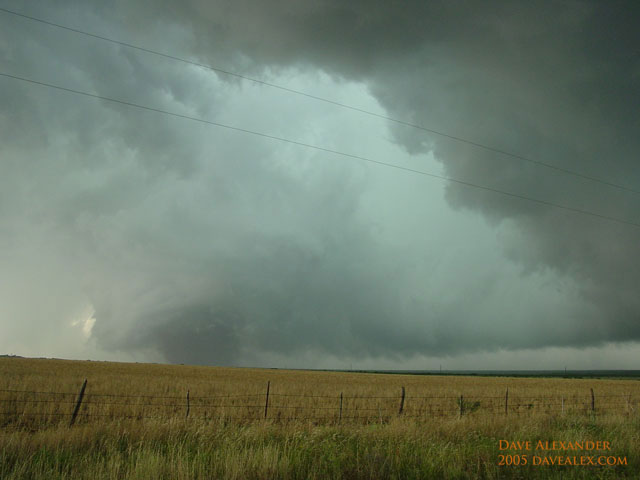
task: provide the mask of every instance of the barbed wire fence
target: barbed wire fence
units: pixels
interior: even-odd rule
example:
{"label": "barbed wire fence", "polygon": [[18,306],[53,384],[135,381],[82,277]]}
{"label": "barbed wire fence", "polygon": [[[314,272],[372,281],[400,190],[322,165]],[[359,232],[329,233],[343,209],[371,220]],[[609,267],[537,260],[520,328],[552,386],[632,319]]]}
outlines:
{"label": "barbed wire fence", "polygon": [[506,388],[504,395],[408,395],[404,386],[397,395],[326,394],[280,393],[271,391],[271,382],[267,382],[264,392],[193,396],[188,389],[183,396],[171,395],[143,395],[87,392],[87,379],[78,392],[64,392],[0,389],[0,425],[4,426],[29,424],[33,425],[68,423],[71,427],[77,422],[89,423],[93,421],[128,419],[142,420],[197,419],[208,421],[221,420],[231,422],[271,421],[275,422],[304,421],[333,424],[350,423],[387,423],[393,418],[429,419],[434,418],[459,418],[482,415],[517,416],[537,414],[581,414],[592,415],[610,413],[634,414],[638,409],[640,394],[595,394],[594,390],[581,394],[523,396]]}

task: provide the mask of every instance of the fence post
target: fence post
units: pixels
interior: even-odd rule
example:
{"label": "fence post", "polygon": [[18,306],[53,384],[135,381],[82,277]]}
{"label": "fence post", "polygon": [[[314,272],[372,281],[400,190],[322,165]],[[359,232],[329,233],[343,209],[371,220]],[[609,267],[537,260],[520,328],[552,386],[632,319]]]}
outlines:
{"label": "fence post", "polygon": [[507,386],[505,397],[505,415],[508,415],[508,388]]}
{"label": "fence post", "polygon": [[595,398],[593,388],[591,388],[591,408],[592,412],[595,412]]}
{"label": "fence post", "polygon": [[464,406],[463,408],[464,403],[463,399],[463,395],[460,395],[459,402],[459,417],[461,418],[464,412]]}
{"label": "fence post", "polygon": [[77,401],[74,409],[72,415],[70,422],[70,427],[74,424],[82,402],[87,383],[87,379],[85,379],[83,383],[77,399]]}
{"label": "fence post", "polygon": [[270,386],[270,382],[269,380],[267,384],[266,397],[265,406],[264,417],[266,420],[267,416],[268,408],[269,394]]}
{"label": "fence post", "polygon": [[189,417],[190,407],[190,394],[188,389],[186,397],[186,414],[185,418],[187,418]]}
{"label": "fence post", "polygon": [[564,396],[562,396],[561,399],[561,411],[563,415],[564,413]]}
{"label": "fence post", "polygon": [[403,412],[404,405],[405,399],[405,388],[406,387],[402,386],[401,400],[399,410],[399,414],[400,416]]}
{"label": "fence post", "polygon": [[339,419],[339,423],[341,423],[342,416],[343,402],[343,394],[341,391],[340,398],[340,404]]}

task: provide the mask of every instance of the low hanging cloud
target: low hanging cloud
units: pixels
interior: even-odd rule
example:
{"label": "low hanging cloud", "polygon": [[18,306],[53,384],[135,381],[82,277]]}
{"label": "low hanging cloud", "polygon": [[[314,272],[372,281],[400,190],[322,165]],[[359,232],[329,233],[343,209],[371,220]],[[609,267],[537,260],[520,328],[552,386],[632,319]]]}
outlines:
{"label": "low hanging cloud", "polygon": [[[99,350],[185,363],[246,364],[279,355],[290,363],[305,356],[400,361],[419,355],[434,357],[501,350],[596,346],[611,341],[640,340],[638,228],[449,183],[444,186],[419,177],[341,159],[320,152],[18,82],[3,77],[0,92],[0,137],[3,146],[0,208],[4,271],[0,278],[5,285],[28,284],[19,294],[5,292],[2,324],[14,344],[63,353],[72,341],[48,345],[32,341],[34,326],[62,327],[90,304],[95,321],[90,337]],[[393,117],[636,189],[640,185],[639,142],[640,72],[634,11],[619,11],[596,2],[456,4],[449,2],[406,2],[400,7],[388,2],[191,2],[116,2],[106,7],[79,2],[8,4],[7,8],[273,81],[349,104],[360,101]],[[441,168],[443,175],[640,224],[640,195],[607,186],[394,123],[385,124],[336,107],[17,18],[3,14],[0,47],[8,73],[425,170]],[[45,305],[47,314],[33,311],[32,304]],[[395,146],[383,140],[389,130]],[[26,329],[14,323],[29,318]]]}

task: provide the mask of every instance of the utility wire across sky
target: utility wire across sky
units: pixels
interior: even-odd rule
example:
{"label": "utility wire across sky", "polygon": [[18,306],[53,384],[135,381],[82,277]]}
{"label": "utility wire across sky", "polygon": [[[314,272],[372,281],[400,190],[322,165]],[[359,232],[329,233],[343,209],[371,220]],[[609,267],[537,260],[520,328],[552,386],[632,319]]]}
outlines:
{"label": "utility wire across sky", "polygon": [[24,14],[0,7],[0,11],[12,15],[104,41],[187,64],[200,67],[231,76],[319,101],[355,111],[409,127],[420,130],[502,155],[561,172],[565,174],[574,176],[633,193],[640,194],[640,190],[602,179],[524,156],[443,132],[374,112],[293,89],[229,71],[224,69],[193,61],[110,38]]}
{"label": "utility wire across sky", "polygon": [[404,171],[463,185],[474,188],[492,192],[506,196],[520,199],[543,205],[628,225],[640,228],[640,224],[630,221],[556,203],[469,182],[441,175],[435,174],[376,160],[362,156],[343,152],[323,147],[238,127],[156,108],[135,103],[82,91],[6,73],[0,71],[0,76],[20,81],[34,85],[38,85],[74,94],[119,104],[171,116],[257,136],[300,146],[349,158],[363,161]]}

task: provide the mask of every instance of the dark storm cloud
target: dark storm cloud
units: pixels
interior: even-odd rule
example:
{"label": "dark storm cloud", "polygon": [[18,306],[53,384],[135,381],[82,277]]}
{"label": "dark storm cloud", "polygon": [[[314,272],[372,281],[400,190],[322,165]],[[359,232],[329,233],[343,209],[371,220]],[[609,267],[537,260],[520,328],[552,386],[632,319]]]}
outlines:
{"label": "dark storm cloud", "polygon": [[[635,189],[640,185],[640,139],[640,42],[638,6],[633,2],[610,4],[598,2],[489,2],[308,2],[235,2],[233,6],[194,1],[173,13],[196,33],[201,58],[215,60],[218,50],[237,49],[260,65],[310,64],[347,78],[364,79],[381,102],[394,116]],[[611,339],[638,338],[640,323],[638,244],[638,229],[567,214],[562,211],[452,184],[447,189],[447,200],[455,207],[478,210],[495,222],[512,218],[523,232],[508,248],[510,256],[532,269],[546,266],[570,274],[583,285],[582,293],[600,309],[602,331]],[[640,196],[486,151],[398,126],[395,130],[396,138],[412,152],[431,148],[452,177],[639,223]],[[577,344],[585,336],[575,335]]]}
{"label": "dark storm cloud", "polygon": [[[525,270],[520,291],[510,284],[519,275],[499,251],[480,259],[469,244],[485,244],[475,231],[457,232],[436,254],[416,239],[405,250],[382,243],[360,201],[372,187],[361,165],[329,163],[320,155],[224,133],[184,121],[43,91],[4,80],[0,95],[3,152],[0,206],[10,248],[28,240],[30,252],[49,248],[81,286],[97,313],[93,336],[103,348],[116,351],[154,350],[172,362],[233,364],[266,351],[294,358],[310,351],[342,357],[404,358],[416,354],[435,355],[550,346],[593,345],[612,340],[640,340],[639,255],[640,230],[451,184],[445,190],[449,205],[481,213],[494,225],[510,224],[498,247]],[[32,5],[29,13],[245,73],[276,76],[295,68],[304,73],[322,69],[339,81],[362,81],[392,116],[634,188],[640,186],[639,142],[640,75],[636,13],[620,4],[523,2],[209,2],[193,0],[182,2],[115,2],[112,8],[96,9],[84,2]],[[293,98],[224,78],[214,80],[209,72],[3,16],[0,51],[12,73],[214,120],[219,117],[245,127],[296,136],[291,117],[313,126],[318,116],[297,106]],[[640,223],[640,196],[393,124],[394,139],[410,153],[432,151],[451,177]],[[415,239],[429,238],[431,225],[415,224]],[[394,190],[389,186],[388,203],[399,207]],[[229,100],[240,91],[247,101]]]}

